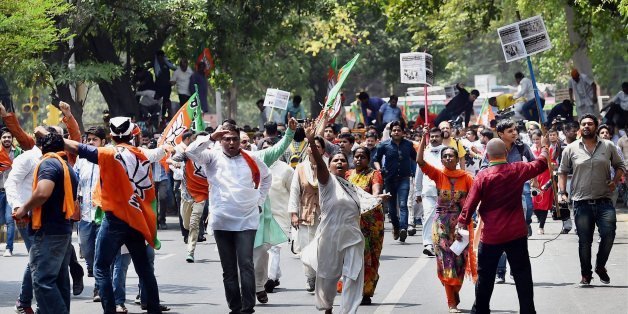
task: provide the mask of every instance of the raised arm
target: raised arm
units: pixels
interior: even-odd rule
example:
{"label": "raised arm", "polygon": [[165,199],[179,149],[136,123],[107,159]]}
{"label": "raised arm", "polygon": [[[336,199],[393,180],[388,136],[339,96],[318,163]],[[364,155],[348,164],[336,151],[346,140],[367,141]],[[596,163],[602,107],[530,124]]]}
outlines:
{"label": "raised arm", "polygon": [[3,105],[0,102],[0,116],[3,119],[6,126],[17,141],[20,146],[23,150],[28,150],[32,149],[35,145],[35,140],[22,129],[14,113],[8,113]]}
{"label": "raised arm", "polygon": [[[66,124],[68,133],[69,135],[69,139],[79,142],[81,141],[81,134],[80,129],[78,123],[71,112],[71,109],[69,104],[65,102],[60,102],[59,107],[64,116],[62,120],[63,123]],[[77,156],[74,154],[68,154],[68,161],[70,165],[74,165],[76,161]]]}
{"label": "raised arm", "polygon": [[426,163],[424,159],[424,153],[426,145],[427,139],[429,136],[429,131],[427,127],[424,127],[423,134],[423,135],[419,144],[419,147],[417,153],[416,161],[419,166],[424,166]]}
{"label": "raised arm", "polygon": [[328,169],[315,143],[315,132],[313,124],[311,122],[307,122],[305,129],[306,137],[308,139],[308,143],[311,149],[312,156],[314,159],[316,165],[317,177],[319,182],[324,185],[329,181],[330,174]]}
{"label": "raised arm", "polygon": [[258,151],[253,152],[253,154],[260,158],[267,166],[270,166],[280,158],[292,142],[297,125],[296,119],[292,118],[287,122],[289,127],[286,132],[285,136],[276,144],[269,148]]}

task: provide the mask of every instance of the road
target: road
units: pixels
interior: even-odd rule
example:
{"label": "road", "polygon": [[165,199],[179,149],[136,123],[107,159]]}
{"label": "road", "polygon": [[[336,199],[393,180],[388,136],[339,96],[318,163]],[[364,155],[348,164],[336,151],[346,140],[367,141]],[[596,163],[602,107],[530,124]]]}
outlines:
{"label": "road", "polygon": [[[531,260],[535,287],[535,302],[538,313],[628,313],[628,212],[624,209],[618,216],[618,232],[607,267],[611,280],[611,285],[604,285],[594,279],[592,288],[579,288],[577,284],[580,279],[577,236],[573,233],[559,236],[557,240],[548,243],[542,256]],[[174,217],[169,217],[170,230],[160,231],[163,248],[157,252],[155,265],[160,294],[163,303],[171,307],[171,313],[228,313],[222,283],[222,273],[215,244],[211,237],[197,248],[196,264],[185,263],[185,248]],[[380,278],[372,305],[360,307],[359,313],[447,313],[447,307],[445,293],[436,275],[435,259],[423,256],[420,233],[403,244],[392,240],[389,223],[381,259]],[[316,313],[313,295],[305,292],[305,280],[300,263],[285,246],[282,250],[281,266],[283,274],[280,285],[273,294],[269,294],[269,304],[256,305],[256,313]],[[25,247],[18,243],[13,257],[0,257],[0,313],[13,313],[12,308],[19,291],[22,273],[27,260]],[[491,302],[493,313],[518,313],[516,291],[512,279],[508,278],[506,284],[496,285]],[[85,278],[85,289],[82,295],[72,297],[72,313],[101,313],[100,304],[91,301],[94,278]],[[554,238],[560,229],[560,223],[549,221],[546,225],[546,235],[536,235],[537,223],[532,224],[536,233],[529,239],[530,255],[540,254],[544,241]],[[127,306],[130,313],[141,313],[139,306],[132,303],[137,291],[137,276],[130,266],[127,282]],[[472,281],[465,281],[461,293],[460,309],[467,313],[475,300]],[[593,256],[598,251],[594,243]],[[341,298],[336,297],[336,306]]]}

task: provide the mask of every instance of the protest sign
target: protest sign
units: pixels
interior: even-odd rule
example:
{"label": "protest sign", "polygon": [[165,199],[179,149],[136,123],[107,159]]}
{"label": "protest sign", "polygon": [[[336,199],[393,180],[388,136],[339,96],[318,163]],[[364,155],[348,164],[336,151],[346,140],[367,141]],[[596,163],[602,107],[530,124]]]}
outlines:
{"label": "protest sign", "polygon": [[552,48],[548,34],[541,16],[536,16],[500,28],[497,30],[501,43],[506,62],[509,62],[528,57],[529,56]]}
{"label": "protest sign", "polygon": [[276,89],[268,88],[264,100],[264,107],[271,107],[283,110],[287,109],[288,101],[290,96],[290,92],[288,92]]}
{"label": "protest sign", "polygon": [[422,84],[432,86],[434,82],[432,57],[430,54],[418,52],[413,52],[409,53],[400,53],[400,63],[401,83],[412,84]]}

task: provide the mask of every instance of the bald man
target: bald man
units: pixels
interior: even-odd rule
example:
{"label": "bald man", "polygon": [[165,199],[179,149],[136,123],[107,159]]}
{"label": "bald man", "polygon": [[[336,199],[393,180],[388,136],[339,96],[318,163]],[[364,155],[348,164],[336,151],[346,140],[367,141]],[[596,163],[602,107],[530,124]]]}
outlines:
{"label": "bald man", "polygon": [[533,286],[527,240],[528,233],[525,218],[521,213],[523,209],[521,199],[524,183],[540,174],[547,169],[548,141],[544,137],[541,157],[531,162],[518,162],[508,163],[506,144],[500,139],[493,139],[488,142],[486,150],[489,160],[489,167],[477,174],[458,221],[458,228],[463,229],[470,223],[474,212],[479,204],[478,213],[484,223],[483,229],[478,250],[478,280],[476,286],[476,300],[470,313],[490,313],[490,300],[493,290],[497,264],[501,256],[505,252],[511,267],[519,299],[520,313],[535,313],[533,294]]}

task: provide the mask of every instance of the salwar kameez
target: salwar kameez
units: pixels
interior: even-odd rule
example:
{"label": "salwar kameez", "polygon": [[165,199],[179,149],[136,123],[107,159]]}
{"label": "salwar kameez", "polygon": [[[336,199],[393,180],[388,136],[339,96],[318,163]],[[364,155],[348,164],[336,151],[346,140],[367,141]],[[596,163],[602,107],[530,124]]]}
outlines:
{"label": "salwar kameez", "polygon": [[[449,308],[456,308],[460,302],[459,293],[466,273],[473,278],[477,278],[476,259],[473,249],[468,247],[458,256],[449,248],[456,240],[456,227],[466,196],[472,185],[472,179],[470,175],[461,170],[452,171],[447,169],[439,170],[426,163],[421,167],[422,171],[436,183],[438,197],[434,222],[432,229],[432,236],[437,266],[437,276],[445,288]],[[470,243],[473,243],[473,225],[469,224],[468,228],[470,235]]]}

